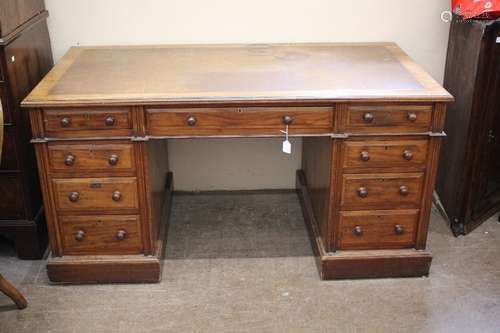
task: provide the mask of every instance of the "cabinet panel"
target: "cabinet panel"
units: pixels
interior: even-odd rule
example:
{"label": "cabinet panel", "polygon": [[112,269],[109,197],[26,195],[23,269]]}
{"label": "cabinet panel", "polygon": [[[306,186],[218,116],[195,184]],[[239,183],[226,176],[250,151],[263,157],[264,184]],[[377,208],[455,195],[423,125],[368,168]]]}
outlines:
{"label": "cabinet panel", "polygon": [[11,126],[4,126],[3,128],[4,134],[4,138],[2,150],[2,158],[0,164],[0,170],[5,170],[16,171],[18,168],[18,157],[16,151],[16,142],[15,127]]}
{"label": "cabinet panel", "polygon": [[31,18],[35,16],[45,8],[43,0],[2,0],[0,14],[0,36],[5,36],[27,21]]}
{"label": "cabinet panel", "polygon": [[18,218],[21,219],[25,216],[24,209],[24,202],[23,204],[24,195],[21,176],[17,174],[10,174],[0,173],[0,193],[1,197],[0,204],[0,213],[1,211],[0,219],[14,219]]}

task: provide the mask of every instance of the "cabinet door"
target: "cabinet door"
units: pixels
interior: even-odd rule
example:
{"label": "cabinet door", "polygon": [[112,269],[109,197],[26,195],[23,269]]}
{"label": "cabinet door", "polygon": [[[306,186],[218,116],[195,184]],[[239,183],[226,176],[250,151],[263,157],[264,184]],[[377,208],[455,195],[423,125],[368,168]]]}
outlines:
{"label": "cabinet door", "polygon": [[[46,21],[42,20],[23,32],[19,37],[8,44],[4,49],[5,55],[9,86],[12,97],[12,104],[16,109],[19,104],[53,65],[53,61],[50,49],[50,43]],[[17,110],[10,110],[16,113]]]}
{"label": "cabinet door", "polygon": [[24,199],[21,176],[18,174],[14,174],[0,173],[0,193],[1,197],[0,204],[0,220],[16,219],[20,219],[25,217],[23,199]]}
{"label": "cabinet door", "polygon": [[500,205],[500,61],[500,44],[496,40],[500,35],[500,25],[496,25],[488,35],[487,39],[485,56],[488,58],[488,69],[489,75],[483,87],[484,89],[483,99],[485,115],[484,128],[480,131],[481,139],[481,150],[477,167],[478,171],[476,180],[478,185],[474,198],[472,214],[473,224],[477,224],[482,220],[488,218]]}

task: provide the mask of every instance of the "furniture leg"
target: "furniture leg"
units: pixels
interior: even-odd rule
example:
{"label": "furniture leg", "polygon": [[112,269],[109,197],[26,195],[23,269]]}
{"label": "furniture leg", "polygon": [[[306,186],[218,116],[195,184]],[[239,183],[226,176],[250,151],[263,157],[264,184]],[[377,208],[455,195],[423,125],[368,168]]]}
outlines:
{"label": "furniture leg", "polygon": [[27,302],[23,295],[11,284],[0,274],[0,291],[10,298],[11,298],[18,308],[18,309],[22,309],[26,308],[28,303]]}

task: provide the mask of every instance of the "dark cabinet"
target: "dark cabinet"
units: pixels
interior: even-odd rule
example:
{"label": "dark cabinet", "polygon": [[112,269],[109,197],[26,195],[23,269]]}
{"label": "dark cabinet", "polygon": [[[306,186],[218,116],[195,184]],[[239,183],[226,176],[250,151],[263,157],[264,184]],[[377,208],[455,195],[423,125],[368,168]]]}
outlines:
{"label": "dark cabinet", "polygon": [[28,259],[40,258],[47,247],[47,235],[35,156],[30,140],[31,129],[27,112],[19,107],[20,102],[52,67],[53,63],[46,20],[48,13],[44,9],[43,0],[1,0],[0,9],[0,103],[4,116],[4,138],[0,168],[0,234],[6,235],[15,241],[18,257]]}
{"label": "dark cabinet", "polygon": [[455,102],[449,104],[448,115],[445,126],[447,136],[444,140],[436,188],[442,207],[445,211],[455,235],[466,234],[500,210],[500,20],[492,21],[477,20],[463,21],[458,17],[454,17],[451,27],[444,83],[444,87],[455,96]]}

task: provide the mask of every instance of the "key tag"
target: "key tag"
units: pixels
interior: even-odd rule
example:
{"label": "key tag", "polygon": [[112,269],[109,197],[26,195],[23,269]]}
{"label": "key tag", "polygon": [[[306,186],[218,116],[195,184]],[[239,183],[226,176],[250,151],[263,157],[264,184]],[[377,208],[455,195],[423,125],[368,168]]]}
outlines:
{"label": "key tag", "polygon": [[286,130],[284,131],[280,130],[281,132],[285,134],[285,141],[283,141],[282,145],[282,149],[283,153],[290,154],[291,154],[291,144],[288,138],[288,125],[286,125]]}

